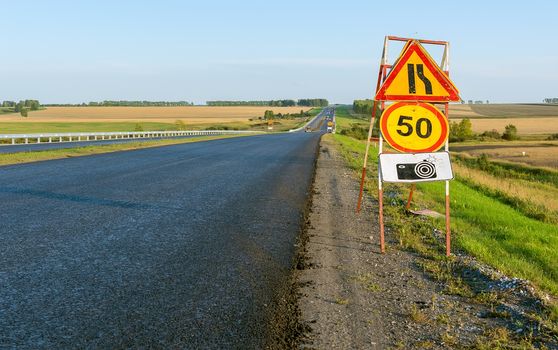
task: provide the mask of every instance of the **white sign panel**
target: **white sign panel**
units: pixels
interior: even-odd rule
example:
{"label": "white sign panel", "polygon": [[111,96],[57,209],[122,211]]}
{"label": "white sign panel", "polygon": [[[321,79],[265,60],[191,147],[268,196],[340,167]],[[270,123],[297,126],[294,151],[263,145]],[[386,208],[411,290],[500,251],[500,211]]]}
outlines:
{"label": "white sign panel", "polygon": [[380,154],[379,159],[379,165],[382,181],[387,182],[409,182],[407,183],[449,180],[453,179],[453,174],[449,154],[448,152],[437,152],[435,153],[419,153],[413,154],[409,153],[391,154]]}

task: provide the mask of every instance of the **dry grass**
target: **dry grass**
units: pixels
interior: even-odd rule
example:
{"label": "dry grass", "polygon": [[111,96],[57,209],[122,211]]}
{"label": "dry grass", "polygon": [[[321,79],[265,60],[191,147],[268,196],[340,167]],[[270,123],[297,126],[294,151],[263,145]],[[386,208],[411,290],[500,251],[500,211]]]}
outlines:
{"label": "dry grass", "polygon": [[558,212],[558,189],[554,186],[547,184],[528,181],[523,180],[502,178],[491,175],[483,171],[466,167],[454,161],[452,166],[456,174],[472,181],[477,184],[502,192],[509,196],[513,197],[539,205],[553,211]]}
{"label": "dry grass", "polygon": [[23,123],[46,122],[150,122],[173,123],[177,120],[181,120],[190,125],[195,124],[241,122],[248,122],[250,118],[263,117],[265,110],[272,110],[276,113],[297,113],[302,110],[307,111],[309,107],[277,107],[255,106],[223,107],[204,106],[190,106],[186,107],[49,107],[45,110],[30,112],[28,118],[23,118],[17,114],[0,115],[0,122],[19,122]]}

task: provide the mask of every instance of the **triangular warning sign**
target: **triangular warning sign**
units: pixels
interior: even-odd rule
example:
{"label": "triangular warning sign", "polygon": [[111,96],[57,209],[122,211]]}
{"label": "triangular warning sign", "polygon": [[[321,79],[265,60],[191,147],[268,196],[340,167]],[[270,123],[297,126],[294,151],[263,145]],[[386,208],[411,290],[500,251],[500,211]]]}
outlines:
{"label": "triangular warning sign", "polygon": [[396,61],[385,81],[376,94],[375,99],[382,101],[407,101],[405,100],[439,102],[460,101],[459,92],[451,81],[430,56],[421,44],[418,41],[414,40],[407,43],[400,56]]}

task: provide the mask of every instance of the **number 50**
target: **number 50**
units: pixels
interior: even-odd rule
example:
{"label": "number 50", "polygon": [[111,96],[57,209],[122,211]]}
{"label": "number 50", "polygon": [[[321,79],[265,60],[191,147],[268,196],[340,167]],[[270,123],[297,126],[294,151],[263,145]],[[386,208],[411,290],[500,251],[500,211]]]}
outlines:
{"label": "number 50", "polygon": [[432,123],[429,119],[425,118],[419,118],[416,120],[415,127],[410,123],[414,120],[411,116],[407,116],[401,115],[399,118],[397,125],[406,128],[406,130],[401,129],[397,129],[397,133],[402,136],[409,136],[416,132],[416,135],[421,138],[427,138],[431,136],[432,132]]}

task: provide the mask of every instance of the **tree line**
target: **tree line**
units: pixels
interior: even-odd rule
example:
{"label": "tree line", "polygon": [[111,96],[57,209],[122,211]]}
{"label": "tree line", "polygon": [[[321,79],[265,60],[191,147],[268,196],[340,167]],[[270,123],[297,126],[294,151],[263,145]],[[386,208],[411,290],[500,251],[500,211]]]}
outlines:
{"label": "tree line", "polygon": [[20,113],[24,117],[28,117],[28,111],[33,111],[41,109],[41,103],[37,100],[33,100],[29,99],[27,100],[20,100],[19,102],[11,101],[2,101],[1,107],[13,109],[13,113]]}
{"label": "tree line", "polygon": [[205,103],[209,106],[266,106],[289,107],[296,106],[319,107],[323,107],[328,105],[329,103],[327,99],[300,99],[298,100],[286,99],[284,100],[272,100],[250,101],[230,101],[222,100],[212,101],[208,101]]}
{"label": "tree line", "polygon": [[[366,100],[354,100],[353,103],[353,111],[358,114],[362,114],[371,115],[371,113],[373,105],[373,100],[369,99],[364,99]],[[377,103],[376,115],[379,116],[381,113],[380,103]]]}
{"label": "tree line", "polygon": [[2,103],[2,107],[5,107],[14,108],[14,112],[19,112],[23,109],[32,110],[32,111],[40,109],[41,105],[39,101],[37,100],[22,100],[18,102],[12,101],[3,101]]}
{"label": "tree line", "polygon": [[309,117],[310,113],[303,110],[300,111],[300,113],[288,113],[284,114],[280,113],[275,114],[272,110],[266,110],[263,119],[265,120],[284,119],[305,118]]}
{"label": "tree line", "polygon": [[88,103],[72,104],[46,104],[43,106],[60,107],[79,107],[96,106],[111,107],[115,106],[130,107],[137,107],[160,106],[167,106],[171,107],[180,106],[192,106],[195,104],[193,102],[183,101],[148,101],[122,100],[116,101],[110,100],[106,100],[101,102],[97,102],[93,101]]}
{"label": "tree line", "polygon": [[552,104],[558,104],[558,98],[547,98],[543,99],[544,104],[545,103]]}

